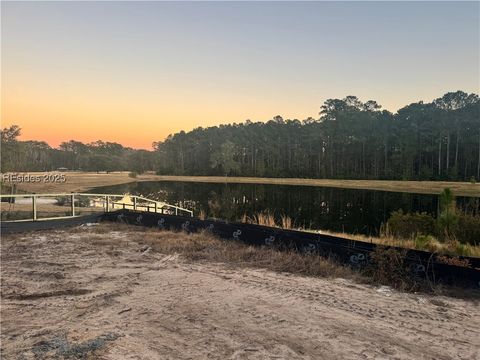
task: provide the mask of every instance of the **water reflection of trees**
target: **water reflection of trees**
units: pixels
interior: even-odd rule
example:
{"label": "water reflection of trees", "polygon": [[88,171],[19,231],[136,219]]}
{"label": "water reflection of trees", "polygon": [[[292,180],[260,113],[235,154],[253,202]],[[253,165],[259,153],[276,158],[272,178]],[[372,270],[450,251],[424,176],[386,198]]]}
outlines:
{"label": "water reflection of trees", "polygon": [[[198,214],[202,211],[209,217],[235,221],[241,219],[244,214],[250,218],[260,212],[268,212],[274,215],[278,223],[282,215],[288,215],[298,227],[374,234],[379,230],[381,223],[385,222],[393,211],[402,209],[406,212],[419,211],[437,215],[438,198],[433,195],[425,195],[348,189],[295,186],[240,184],[222,184],[179,182],[143,182],[134,184],[127,184],[108,188],[109,192],[130,192],[192,209]],[[472,214],[479,214],[479,198],[457,198],[458,207]]]}

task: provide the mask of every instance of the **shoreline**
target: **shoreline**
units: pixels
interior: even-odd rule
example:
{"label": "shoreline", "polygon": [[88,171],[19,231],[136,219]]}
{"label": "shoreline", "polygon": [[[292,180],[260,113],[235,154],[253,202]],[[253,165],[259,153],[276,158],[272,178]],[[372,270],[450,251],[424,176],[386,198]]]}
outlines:
{"label": "shoreline", "polygon": [[474,184],[466,182],[421,181],[378,180],[351,180],[329,179],[278,178],[235,177],[203,176],[172,176],[156,175],[159,181],[169,181],[211,183],[259,184],[266,185],[310,186],[317,187],[325,187],[382,191],[427,194],[438,195],[447,187],[451,189],[456,196],[463,196],[480,197],[480,184]]}

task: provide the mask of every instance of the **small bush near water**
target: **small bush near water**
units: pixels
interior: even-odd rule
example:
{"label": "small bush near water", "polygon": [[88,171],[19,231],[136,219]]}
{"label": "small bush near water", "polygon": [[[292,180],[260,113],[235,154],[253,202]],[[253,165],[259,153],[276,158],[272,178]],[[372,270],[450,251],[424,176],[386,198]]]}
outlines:
{"label": "small bush near water", "polygon": [[370,263],[364,271],[364,274],[371,278],[374,283],[389,285],[397,289],[404,291],[415,291],[420,288],[422,284],[413,278],[406,260],[406,256],[407,250],[398,250],[393,248],[389,248],[377,245],[376,250],[370,253]]}
{"label": "small bush near water", "polygon": [[466,244],[475,246],[480,244],[480,217],[471,215],[456,215],[456,222],[451,222],[448,228],[445,224],[445,218],[441,218],[436,222],[432,216],[424,213],[405,213],[399,211],[393,213],[388,221],[383,233],[384,236],[391,236],[407,240],[412,239],[421,243],[428,243],[426,236],[431,240],[438,239],[442,242],[447,243],[447,242],[456,241],[462,244]]}
{"label": "small bush near water", "polygon": [[[74,200],[75,200],[75,205],[79,207],[86,207],[90,206],[90,198],[86,196],[76,196]],[[71,204],[71,197],[69,196],[61,196],[56,198],[57,202],[56,205],[61,206],[70,206]]]}
{"label": "small bush near water", "polygon": [[473,245],[480,245],[480,216],[464,215],[460,215],[458,221],[458,226],[455,233],[455,237],[462,243]]}
{"label": "small bush near water", "polygon": [[406,240],[415,239],[415,248],[424,248],[430,243],[432,243],[433,237],[445,243],[449,243],[449,248],[457,248],[462,251],[461,255],[468,251],[467,245],[475,246],[480,244],[480,216],[476,216],[471,214],[463,214],[455,207],[455,198],[449,189],[445,189],[440,196],[440,211],[437,219],[430,215],[425,213],[405,213],[401,210],[392,213],[383,230],[383,236],[392,236]]}
{"label": "small bush near water", "polygon": [[419,235],[414,239],[415,249],[422,250],[423,250],[427,249],[431,251],[435,251],[434,245],[435,239],[430,235]]}
{"label": "small bush near water", "polygon": [[435,220],[428,213],[404,213],[403,210],[399,210],[392,213],[387,223],[388,231],[392,236],[407,239],[423,234],[424,235],[435,234]]}

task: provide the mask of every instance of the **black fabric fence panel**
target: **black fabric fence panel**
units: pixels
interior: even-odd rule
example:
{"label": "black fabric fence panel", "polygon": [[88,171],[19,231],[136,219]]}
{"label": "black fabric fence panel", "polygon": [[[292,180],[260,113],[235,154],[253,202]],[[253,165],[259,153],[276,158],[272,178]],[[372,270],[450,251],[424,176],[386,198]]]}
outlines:
{"label": "black fabric fence panel", "polygon": [[23,233],[33,231],[48,230],[83,225],[81,224],[92,223],[102,220],[103,214],[96,214],[84,215],[76,217],[70,217],[62,219],[54,219],[42,221],[27,221],[15,222],[1,221],[1,234]]}
{"label": "black fabric fence panel", "polygon": [[[294,250],[303,253],[317,254],[327,257],[331,257],[354,268],[365,268],[371,260],[370,253],[376,249],[375,244],[328,235],[275,228],[251,224],[237,223],[229,223],[217,220],[202,220],[195,218],[126,210],[119,211],[103,214],[103,220],[112,221],[158,228],[159,229],[189,232],[208,231],[223,239],[236,240],[250,245],[274,247],[280,250]],[[405,258],[412,277],[427,279],[435,283],[454,284],[458,286],[480,288],[480,258],[440,256],[431,252],[399,248],[394,248],[400,251],[406,251]],[[462,262],[462,266],[454,265]]]}

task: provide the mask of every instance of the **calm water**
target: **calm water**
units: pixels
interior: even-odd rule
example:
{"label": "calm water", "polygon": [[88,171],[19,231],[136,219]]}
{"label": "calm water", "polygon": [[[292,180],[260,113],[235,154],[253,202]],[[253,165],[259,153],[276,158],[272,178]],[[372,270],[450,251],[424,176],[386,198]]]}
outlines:
{"label": "calm water", "polygon": [[[368,234],[377,234],[382,223],[387,220],[391,212],[397,210],[426,212],[436,216],[438,203],[438,196],[428,195],[362,190],[300,186],[237,184],[220,184],[181,182],[140,182],[92,189],[92,192],[113,193],[129,193],[163,201],[194,210],[197,215],[202,210],[209,217],[231,220],[239,220],[244,214],[250,216],[262,211],[269,211],[279,218],[282,214],[287,215],[295,221],[295,225],[308,228]],[[457,198],[458,205],[463,209],[479,212],[479,198]]]}

